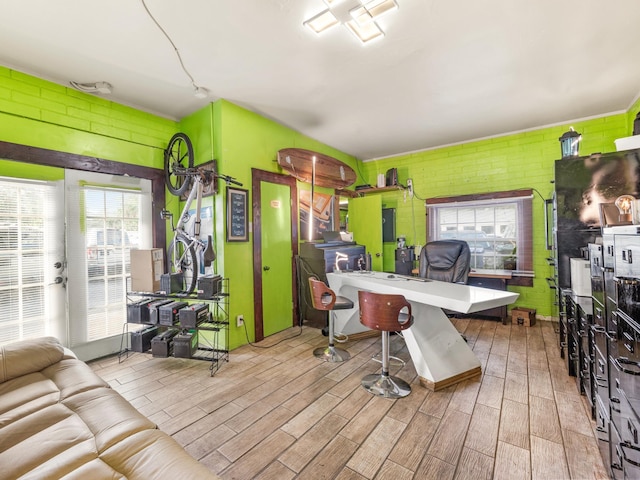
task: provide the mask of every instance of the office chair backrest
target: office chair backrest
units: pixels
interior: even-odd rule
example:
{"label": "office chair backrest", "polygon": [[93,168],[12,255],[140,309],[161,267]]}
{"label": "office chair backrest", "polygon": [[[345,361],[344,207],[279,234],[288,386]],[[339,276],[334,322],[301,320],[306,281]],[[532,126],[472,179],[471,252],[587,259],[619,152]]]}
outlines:
{"label": "office chair backrest", "polygon": [[458,240],[439,240],[429,242],[422,248],[419,258],[419,273],[420,277],[447,282],[466,284],[470,268],[470,249],[466,241]]}

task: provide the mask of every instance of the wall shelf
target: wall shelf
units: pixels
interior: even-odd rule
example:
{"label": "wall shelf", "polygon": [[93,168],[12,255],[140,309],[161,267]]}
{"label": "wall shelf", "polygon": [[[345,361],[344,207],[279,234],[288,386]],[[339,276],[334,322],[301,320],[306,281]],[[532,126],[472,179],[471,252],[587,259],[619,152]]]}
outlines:
{"label": "wall shelf", "polygon": [[379,187],[375,187],[369,188],[356,190],[356,193],[364,195],[367,194],[380,193],[394,191],[398,190],[401,191],[406,189],[403,185],[396,185],[394,186]]}

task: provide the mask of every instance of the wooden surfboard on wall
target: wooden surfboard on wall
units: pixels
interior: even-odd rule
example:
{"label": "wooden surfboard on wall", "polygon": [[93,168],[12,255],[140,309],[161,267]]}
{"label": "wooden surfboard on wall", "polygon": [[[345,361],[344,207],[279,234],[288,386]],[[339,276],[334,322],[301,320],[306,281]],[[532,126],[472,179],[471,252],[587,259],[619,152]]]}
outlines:
{"label": "wooden surfboard on wall", "polygon": [[288,148],[278,150],[277,161],[282,169],[302,182],[312,183],[312,173],[313,157],[316,156],[315,171],[315,185],[318,186],[332,188],[343,188],[352,185],[356,180],[356,172],[349,166],[343,162],[327,155],[308,150],[296,148]]}

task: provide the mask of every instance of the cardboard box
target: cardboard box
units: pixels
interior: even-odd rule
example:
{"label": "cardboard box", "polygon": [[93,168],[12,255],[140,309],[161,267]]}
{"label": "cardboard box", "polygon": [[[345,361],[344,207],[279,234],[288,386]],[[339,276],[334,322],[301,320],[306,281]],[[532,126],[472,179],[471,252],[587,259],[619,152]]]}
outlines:
{"label": "cardboard box", "polygon": [[137,292],[155,292],[160,290],[160,282],[161,276],[164,272],[164,257],[163,250],[159,248],[151,249],[133,249],[130,251],[131,273],[131,290]]}
{"label": "cardboard box", "polygon": [[535,325],[536,315],[536,309],[532,309],[523,307],[516,307],[511,310],[512,324],[516,325],[533,326]]}

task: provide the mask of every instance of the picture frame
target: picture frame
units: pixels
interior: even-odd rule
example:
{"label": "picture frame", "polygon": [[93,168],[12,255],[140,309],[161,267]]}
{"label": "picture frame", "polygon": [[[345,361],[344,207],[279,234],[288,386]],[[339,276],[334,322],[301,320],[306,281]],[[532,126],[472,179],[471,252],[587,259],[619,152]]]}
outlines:
{"label": "picture frame", "polygon": [[[210,184],[203,186],[203,198],[209,196],[214,195],[218,193],[218,178],[213,178]],[[196,166],[199,168],[213,172],[214,174],[218,174],[217,165],[217,161],[215,159]],[[189,195],[190,189],[186,189],[188,190],[181,196],[181,200],[185,201]]]}
{"label": "picture frame", "polygon": [[248,233],[248,210],[247,206],[248,196],[248,190],[232,187],[227,187],[226,192],[226,238],[227,242],[246,242],[249,240]]}

